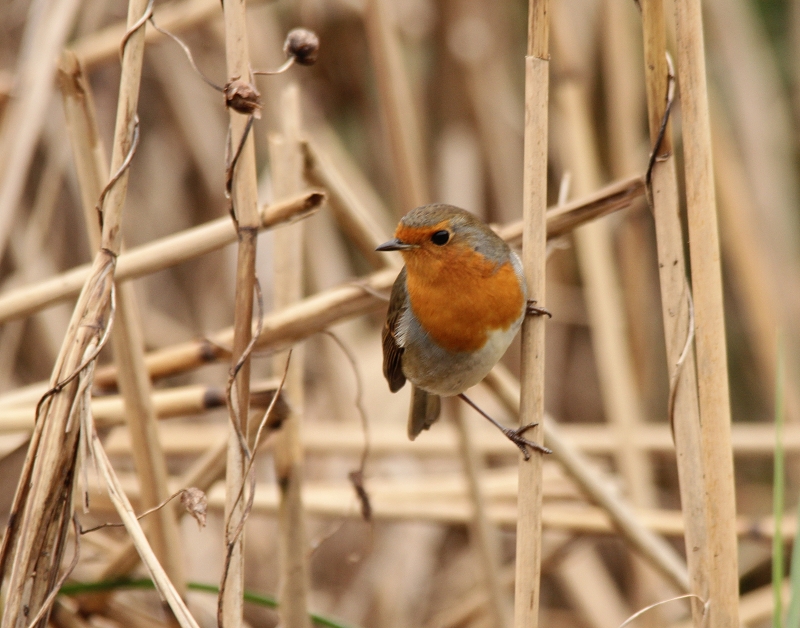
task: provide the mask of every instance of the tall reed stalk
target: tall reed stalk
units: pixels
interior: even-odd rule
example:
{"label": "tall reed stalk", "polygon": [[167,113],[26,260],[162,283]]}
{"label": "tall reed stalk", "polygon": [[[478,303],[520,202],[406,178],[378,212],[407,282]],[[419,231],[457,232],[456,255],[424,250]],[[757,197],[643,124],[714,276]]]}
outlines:
{"label": "tall reed stalk", "polygon": [[[548,134],[549,68],[549,43],[548,0],[531,0],[529,4],[527,53],[525,61],[525,101],[523,223],[523,265],[526,273],[529,298],[535,299],[540,307],[545,306],[545,289]],[[535,451],[530,460],[519,462],[519,481],[514,628],[533,628],[538,626],[540,597],[541,557],[542,455]],[[545,317],[528,316],[523,323],[521,334],[521,375],[520,424],[541,423],[544,418]],[[529,431],[529,438],[540,443],[544,432],[540,426]]]}
{"label": "tall reed stalk", "polygon": [[[687,342],[691,342],[692,326],[689,289],[683,245],[684,239],[679,213],[679,195],[670,121],[662,130],[671,85],[666,53],[666,24],[662,0],[646,0],[642,6],[645,75],[651,148],[659,157],[653,163],[650,182],[649,196],[655,220],[662,308],[671,396],[671,422],[675,441],[682,507],[685,525],[685,541],[691,591],[701,599],[692,598],[693,622],[698,627],[703,618],[703,600],[708,598],[708,582],[705,504],[706,481],[702,456],[695,357],[690,345],[686,351]],[[663,134],[660,145],[656,146],[659,134]]]}
{"label": "tall reed stalk", "polygon": [[698,390],[706,506],[708,595],[709,611],[708,625],[712,628],[738,626],[738,561],[735,522],[736,511],[730,429],[731,421],[719,239],[717,222],[701,5],[700,0],[675,0],[678,78],[680,87],[686,196],[696,334]]}

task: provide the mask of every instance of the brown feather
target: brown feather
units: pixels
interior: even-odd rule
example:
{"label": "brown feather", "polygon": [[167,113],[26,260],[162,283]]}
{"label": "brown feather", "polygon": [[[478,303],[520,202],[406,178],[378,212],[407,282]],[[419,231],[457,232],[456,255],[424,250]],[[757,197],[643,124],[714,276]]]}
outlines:
{"label": "brown feather", "polygon": [[386,320],[382,332],[383,360],[383,373],[388,382],[391,392],[396,392],[404,386],[406,378],[402,370],[402,357],[404,350],[398,343],[396,339],[397,327],[401,316],[407,306],[406,271],[405,266],[399,274],[393,286]]}

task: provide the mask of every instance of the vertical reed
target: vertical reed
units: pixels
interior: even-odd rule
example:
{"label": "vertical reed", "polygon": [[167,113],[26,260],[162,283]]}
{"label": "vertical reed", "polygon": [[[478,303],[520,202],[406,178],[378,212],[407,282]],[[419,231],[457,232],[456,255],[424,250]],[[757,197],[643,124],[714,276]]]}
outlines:
{"label": "vertical reed", "polygon": [[[670,79],[666,53],[666,25],[662,0],[648,0],[642,3],[642,16],[644,40],[644,61],[651,150],[656,150],[660,158],[653,163],[649,195],[655,220],[663,321],[672,401],[670,419],[675,440],[681,499],[685,525],[685,542],[691,592],[707,600],[709,578],[707,558],[705,503],[705,476],[703,468],[694,350],[685,351],[686,343],[691,341],[690,298],[683,244],[683,235],[679,212],[679,199],[671,126],[668,119],[660,146],[655,145],[663,124],[670,90]],[[692,599],[694,626],[699,626],[703,616],[701,600]]]}
{"label": "vertical reed", "polygon": [[51,391],[43,397],[37,409],[38,419],[12,507],[12,514],[0,551],[0,565],[7,580],[7,597],[1,625],[6,628],[26,625],[29,618],[42,614],[36,625],[46,626],[48,613],[45,608],[52,589],[56,586],[67,530],[72,514],[72,494],[80,427],[76,409],[76,399],[79,394],[78,375],[83,379],[87,370],[90,384],[94,359],[105,341],[106,317],[112,304],[112,285],[116,260],[120,250],[120,233],[122,210],[127,190],[127,169],[124,165],[135,143],[138,98],[144,47],[144,30],[141,18],[148,8],[147,0],[130,0],[127,24],[133,29],[124,46],[120,87],[111,166],[111,173],[121,173],[111,186],[103,204],[103,226],[101,246],[77,304],[65,339],[51,377]]}
{"label": "vertical reed", "polygon": [[717,223],[701,6],[700,0],[675,0],[678,78],[680,84],[686,196],[696,332],[697,368],[702,450],[706,483],[706,524],[707,528],[709,624],[712,628],[738,626],[738,563],[735,521],[736,510],[730,430],[730,408],[719,239]]}
{"label": "vertical reed", "polygon": [[[229,567],[223,577],[220,605],[220,623],[227,628],[238,628],[242,622],[244,578],[243,570],[244,552],[243,534],[234,535],[245,514],[244,498],[239,495],[245,480],[246,453],[241,440],[247,441],[250,400],[250,359],[246,352],[252,336],[253,298],[254,294],[256,249],[259,220],[254,141],[250,128],[250,116],[240,113],[229,107],[230,116],[228,162],[228,180],[232,182],[229,192],[239,237],[236,272],[232,361],[232,370],[242,363],[235,378],[235,399],[231,399],[231,419],[234,423],[229,436],[226,481],[225,537],[224,546],[230,557]],[[233,0],[223,1],[228,85],[241,81],[246,88],[251,82],[246,26],[245,3]],[[236,162],[232,161],[242,142],[241,151]]]}
{"label": "vertical reed", "polygon": [[[170,495],[167,479],[166,462],[156,433],[156,417],[152,399],[152,387],[145,363],[141,324],[132,283],[117,283],[117,310],[112,338],[121,394],[125,400],[126,416],[131,436],[133,455],[139,478],[143,509],[149,510],[166,501]],[[104,179],[105,153],[99,136],[90,87],[74,53],[65,52],[60,63],[59,76],[83,202],[87,229],[92,250],[98,249],[100,245],[99,223],[95,205],[102,191]],[[160,508],[148,522],[155,553],[179,591],[184,592],[185,584],[182,550],[173,508]]]}
{"label": "vertical reed", "polygon": [[[529,298],[536,300],[540,308],[545,306],[546,222],[547,190],[549,73],[549,43],[548,0],[531,0],[529,4],[527,53],[525,61],[525,107],[523,201],[523,265],[526,275]],[[541,558],[542,455],[535,451],[528,462],[519,462],[519,480],[514,628],[535,628],[539,621]],[[544,383],[545,317],[526,316],[521,333],[521,374],[520,425],[544,421]],[[541,443],[543,432],[539,425],[528,432],[530,439]]]}
{"label": "vertical reed", "polygon": [[[284,393],[291,407],[291,414],[282,424],[274,446],[275,468],[280,495],[278,518],[279,530],[280,608],[281,624],[287,628],[306,628],[310,626],[307,605],[308,572],[307,559],[307,546],[302,498],[303,452],[301,438],[301,426],[304,404],[304,363],[302,347],[295,347],[288,369]],[[300,93],[297,84],[290,84],[281,95],[282,134],[271,136],[269,143],[274,192],[278,197],[299,193],[306,186],[303,179],[304,161],[301,146]],[[304,226],[301,222],[284,228],[275,233],[274,264],[274,304],[277,309],[288,307],[303,298],[303,278]],[[280,352],[273,359],[275,374],[281,373],[286,366],[288,352]]]}

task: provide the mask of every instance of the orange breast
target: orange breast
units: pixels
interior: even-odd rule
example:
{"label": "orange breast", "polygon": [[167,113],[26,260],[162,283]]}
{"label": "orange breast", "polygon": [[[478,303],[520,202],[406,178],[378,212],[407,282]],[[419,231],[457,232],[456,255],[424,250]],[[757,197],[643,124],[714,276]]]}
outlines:
{"label": "orange breast", "polygon": [[510,262],[503,263],[500,267],[465,246],[450,246],[434,257],[428,254],[404,255],[407,268],[407,287],[412,310],[422,326],[439,346],[453,352],[473,351],[482,348],[490,332],[497,329],[507,329],[521,316],[524,298],[519,281]]}

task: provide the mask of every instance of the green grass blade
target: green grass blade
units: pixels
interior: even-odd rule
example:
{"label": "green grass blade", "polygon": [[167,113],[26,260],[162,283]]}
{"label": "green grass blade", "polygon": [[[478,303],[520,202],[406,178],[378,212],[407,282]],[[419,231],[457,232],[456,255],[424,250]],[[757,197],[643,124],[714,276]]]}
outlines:
{"label": "green grass blade", "polygon": [[[125,589],[155,589],[154,583],[149,579],[145,578],[141,579],[119,578],[92,582],[80,582],[64,584],[59,591],[64,595],[75,595]],[[277,600],[270,596],[258,594],[250,591],[245,591],[243,596],[244,600],[250,603],[271,608],[278,608]],[[351,625],[345,624],[338,620],[311,613],[309,615],[315,625],[330,628],[357,628]],[[190,590],[209,593],[219,595],[219,586],[201,583],[189,582],[186,587]]]}

